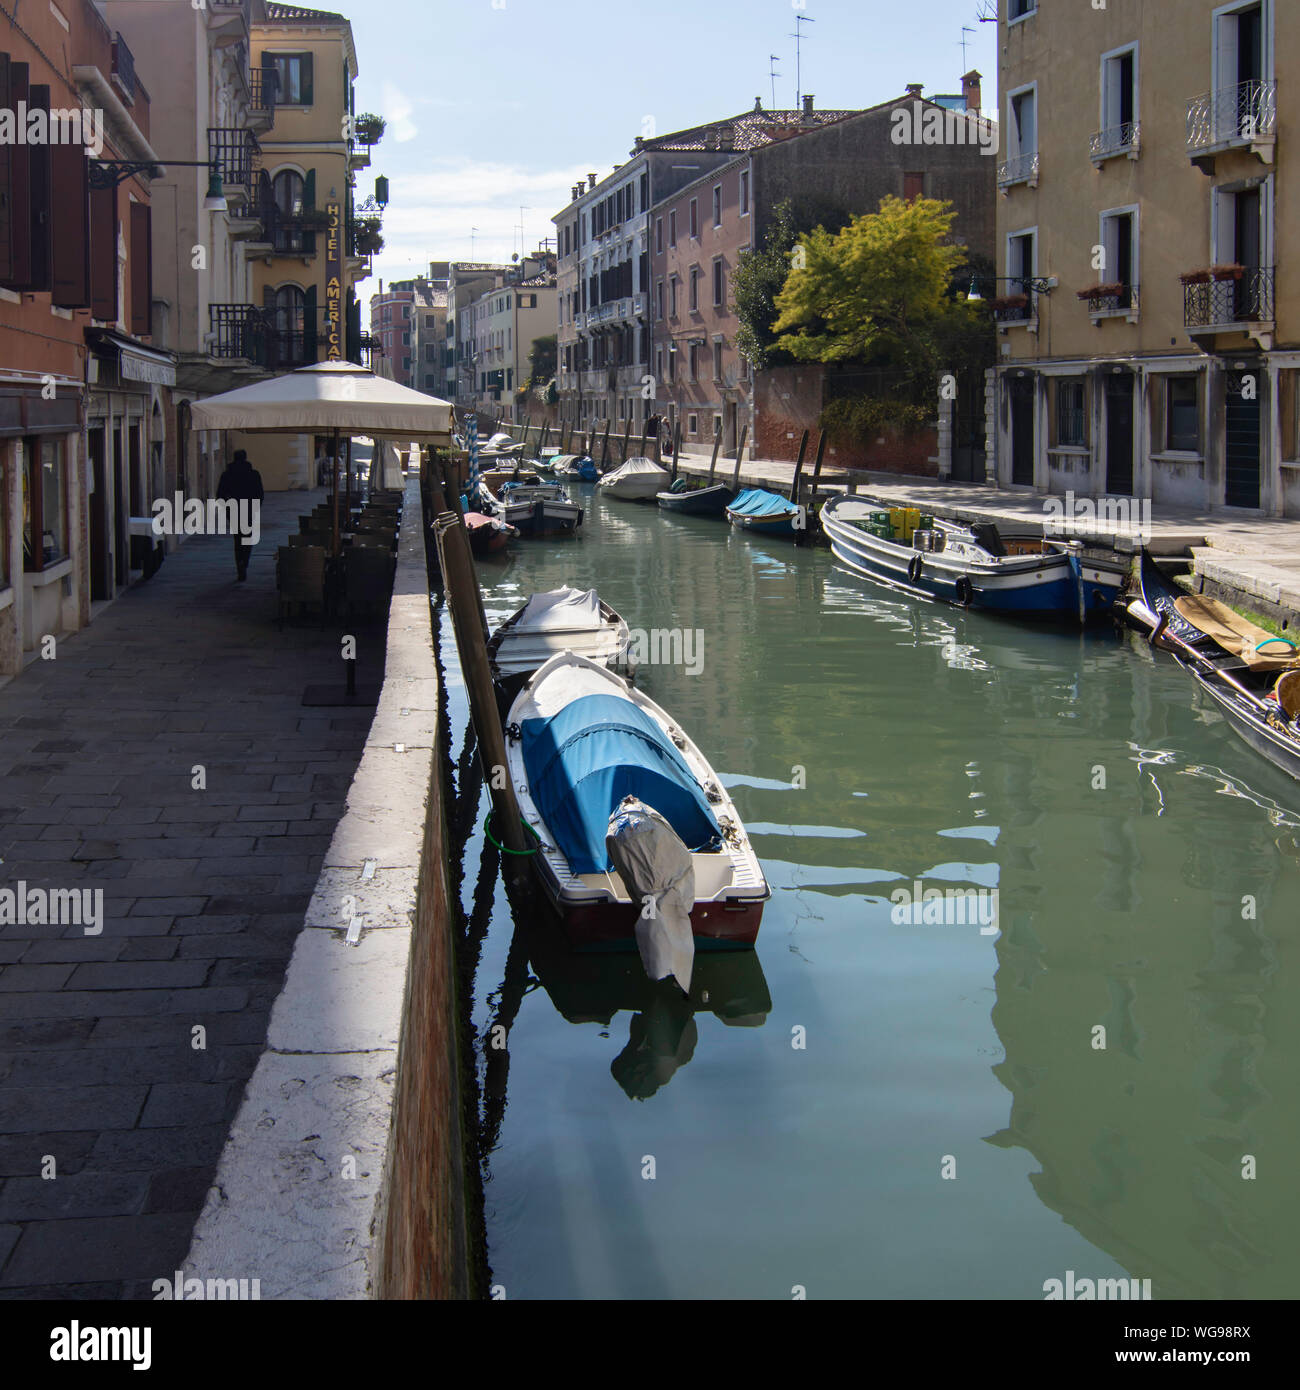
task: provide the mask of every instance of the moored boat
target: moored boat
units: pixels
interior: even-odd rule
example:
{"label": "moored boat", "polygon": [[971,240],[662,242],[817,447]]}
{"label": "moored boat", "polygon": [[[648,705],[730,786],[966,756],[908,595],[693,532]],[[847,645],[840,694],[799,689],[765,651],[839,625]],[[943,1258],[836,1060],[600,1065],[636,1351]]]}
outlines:
{"label": "moored boat", "polygon": [[888,534],[888,510],[863,497],[842,495],[828,501],[819,516],[836,558],[849,569],[878,583],[917,597],[993,612],[1077,622],[1105,617],[1119,592],[1126,569],[1126,560],[1087,554],[1078,542],[1048,540],[1039,535],[1002,533],[993,523],[962,524],[925,518],[930,524],[912,529],[911,535]]}
{"label": "moored boat", "polygon": [[1143,551],[1138,569],[1138,592],[1126,605],[1130,621],[1154,644],[1169,652],[1220,710],[1232,730],[1252,748],[1293,778],[1300,779],[1300,657],[1292,640],[1272,635],[1220,602],[1181,591],[1166,578],[1150,555]]}
{"label": "moored boat", "polygon": [[670,490],[657,492],[656,499],[660,508],[665,511],[681,515],[722,516],[736,497],[735,492],[727,486],[719,484],[696,487],[678,485],[685,483],[680,477]]}
{"label": "moored boat", "polygon": [[480,556],[498,552],[504,549],[511,540],[518,537],[518,530],[504,520],[475,511],[465,511],[464,522],[468,535],[472,552]]}
{"label": "moored boat", "polygon": [[633,457],[612,472],[600,479],[599,486],[604,494],[626,500],[653,500],[658,492],[665,488],[671,479],[671,473],[646,457]]}
{"label": "moored boat", "polygon": [[569,455],[557,456],[554,462],[554,472],[556,477],[566,479],[594,483],[600,479],[599,468],[589,456]]}
{"label": "moored boat", "polygon": [[803,528],[805,521],[804,509],[790,502],[779,494],[762,489],[746,489],[724,507],[729,523],[738,529],[769,536],[792,537]]}
{"label": "moored boat", "polygon": [[492,514],[514,527],[526,538],[576,533],[583,520],[583,508],[571,500],[559,484],[508,480],[497,490],[486,486],[482,489],[490,505]]}
{"label": "moored boat", "polygon": [[552,657],[566,650],[578,653],[599,665],[621,667],[627,664],[630,634],[627,622],[592,590],[583,591],[567,586],[534,595],[493,633],[486,647],[494,680],[513,697],[521,684]]}
{"label": "moored boat", "polygon": [[[656,838],[657,848],[682,847],[689,860],[690,879],[683,872],[672,884],[690,902],[683,924],[700,946],[752,945],[770,889],[730,797],[698,748],[653,701],[612,672],[576,653],[566,652],[549,659],[522,690],[511,707],[507,731],[507,762],[522,814],[540,842],[532,861],[574,944],[596,946],[605,943],[638,944],[643,894],[634,895],[616,864],[616,848],[630,819],[646,830],[649,811],[666,822],[677,845]],[[618,853],[625,870],[634,858]],[[633,798],[640,809],[624,805]]]}

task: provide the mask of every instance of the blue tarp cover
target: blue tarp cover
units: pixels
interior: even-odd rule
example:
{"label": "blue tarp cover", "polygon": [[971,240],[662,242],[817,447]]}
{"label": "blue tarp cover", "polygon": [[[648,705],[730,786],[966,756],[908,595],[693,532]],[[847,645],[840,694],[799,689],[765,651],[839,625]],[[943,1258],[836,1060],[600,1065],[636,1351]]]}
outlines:
{"label": "blue tarp cover", "polygon": [[785,498],[775,493],[760,489],[748,489],[741,492],[739,496],[730,506],[731,512],[752,516],[773,516],[795,512],[797,509]]}
{"label": "blue tarp cover", "polygon": [[652,718],[633,703],[616,695],[596,694],[576,699],[553,717],[526,719],[521,726],[522,750],[531,794],[553,838],[575,874],[600,873],[613,868],[604,842],[609,818],[625,796],[634,795],[661,814],[689,849],[702,850],[720,839],[720,829],[706,798],[681,755]]}

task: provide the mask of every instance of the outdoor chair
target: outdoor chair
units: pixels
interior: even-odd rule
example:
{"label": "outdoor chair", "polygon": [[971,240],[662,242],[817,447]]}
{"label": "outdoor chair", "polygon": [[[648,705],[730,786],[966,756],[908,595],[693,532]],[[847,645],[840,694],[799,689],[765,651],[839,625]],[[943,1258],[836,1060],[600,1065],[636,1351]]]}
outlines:
{"label": "outdoor chair", "polygon": [[279,607],[278,619],[282,626],[286,610],[296,605],[300,608],[313,605],[320,609],[322,622],[325,614],[325,591],[326,551],[324,545],[283,546],[277,550],[276,570]]}
{"label": "outdoor chair", "polygon": [[350,622],[355,609],[381,608],[387,605],[391,597],[395,567],[394,560],[386,549],[358,546],[355,544],[343,554],[343,600],[345,619]]}

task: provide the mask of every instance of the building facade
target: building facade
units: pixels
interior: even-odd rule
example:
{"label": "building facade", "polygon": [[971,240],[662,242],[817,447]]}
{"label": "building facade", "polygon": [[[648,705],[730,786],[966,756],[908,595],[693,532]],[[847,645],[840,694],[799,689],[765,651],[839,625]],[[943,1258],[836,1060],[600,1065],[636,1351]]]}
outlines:
{"label": "building facade", "polygon": [[416,280],[392,282],[386,289],[381,280],[378,293],[370,298],[370,333],[384,364],[383,375],[407,387],[411,386],[413,355],[413,318],[416,302]]}
{"label": "building facade", "polygon": [[989,404],[997,442],[988,474],[1004,485],[1054,493],[1125,495],[1206,509],[1234,508],[1274,515],[1300,516],[1300,270],[1290,255],[1300,183],[1300,150],[1292,142],[1286,88],[1278,79],[1283,57],[1300,52],[1300,7],[1275,0],[1185,0],[1173,25],[1166,5],[1144,0],[1094,11],[1022,0],[999,7],[1000,77],[1006,137],[999,172],[999,272],[1010,283],[994,302],[1002,349]]}
{"label": "building facade", "polygon": [[448,303],[446,327],[450,364],[448,368],[445,397],[464,409],[472,408],[476,398],[478,380],[474,361],[476,316],[470,311],[473,304],[487,292],[504,284],[508,268],[504,265],[476,262],[455,262],[450,265],[448,279]]}
{"label": "building facade", "polygon": [[160,158],[151,143],[149,94],[134,67],[130,48],[90,0],[67,0],[24,13],[21,27],[6,13],[0,20],[0,112],[28,114],[24,138],[0,142],[0,379],[0,675],[13,674],[48,649],[48,640],[77,630],[90,620],[93,601],[110,599],[152,562],[148,504],[162,486],[161,460],[167,432],[166,390],[175,382],[171,359],[151,346],[154,323],[150,168]]}
{"label": "building facade", "polygon": [[541,251],[510,268],[500,286],[489,289],[470,304],[467,314],[472,325],[471,358],[474,378],[468,401],[475,409],[513,423],[526,421],[528,408],[523,396],[530,374],[533,341],[556,331],[557,289],[553,255]]}

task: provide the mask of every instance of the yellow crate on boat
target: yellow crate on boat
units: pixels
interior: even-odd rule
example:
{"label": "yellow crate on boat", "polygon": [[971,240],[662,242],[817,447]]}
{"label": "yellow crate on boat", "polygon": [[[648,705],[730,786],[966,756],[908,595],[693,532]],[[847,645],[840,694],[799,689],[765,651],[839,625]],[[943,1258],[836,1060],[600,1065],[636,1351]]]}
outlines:
{"label": "yellow crate on boat", "polygon": [[921,526],[922,514],[918,508],[905,508],[905,537],[910,541],[912,533]]}
{"label": "yellow crate on boat", "polygon": [[889,513],[891,532],[895,538],[902,539],[906,524],[906,508],[890,508]]}

